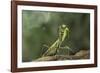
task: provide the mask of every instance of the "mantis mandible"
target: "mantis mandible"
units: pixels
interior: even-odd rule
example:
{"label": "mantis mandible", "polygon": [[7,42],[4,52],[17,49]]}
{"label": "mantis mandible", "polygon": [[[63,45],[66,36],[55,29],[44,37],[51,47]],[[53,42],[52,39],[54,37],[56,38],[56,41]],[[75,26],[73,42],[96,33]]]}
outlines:
{"label": "mantis mandible", "polygon": [[64,41],[67,36],[68,39],[69,34],[69,30],[67,26],[64,24],[60,26],[59,27],[59,32],[58,30],[59,35],[58,33],[58,38],[48,49],[42,56],[46,56],[55,55],[57,53],[58,49],[62,48],[61,47],[62,42]]}

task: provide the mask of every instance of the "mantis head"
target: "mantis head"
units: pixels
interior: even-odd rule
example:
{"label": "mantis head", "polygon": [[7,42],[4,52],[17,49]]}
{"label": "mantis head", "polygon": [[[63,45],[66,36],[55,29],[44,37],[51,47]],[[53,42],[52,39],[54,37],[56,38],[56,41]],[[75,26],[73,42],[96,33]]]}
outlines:
{"label": "mantis head", "polygon": [[60,26],[59,27],[59,38],[63,39],[61,40],[63,41],[67,35],[68,37],[69,35],[69,28],[64,24]]}

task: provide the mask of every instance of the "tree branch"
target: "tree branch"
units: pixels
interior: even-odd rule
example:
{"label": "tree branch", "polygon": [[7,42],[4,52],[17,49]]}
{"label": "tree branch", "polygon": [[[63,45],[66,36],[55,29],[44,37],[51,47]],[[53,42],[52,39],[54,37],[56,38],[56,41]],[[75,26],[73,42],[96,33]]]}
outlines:
{"label": "tree branch", "polygon": [[82,50],[78,52],[74,55],[61,55],[49,56],[41,57],[36,60],[37,61],[52,61],[65,60],[72,60],[85,59],[89,59],[90,55],[89,50]]}

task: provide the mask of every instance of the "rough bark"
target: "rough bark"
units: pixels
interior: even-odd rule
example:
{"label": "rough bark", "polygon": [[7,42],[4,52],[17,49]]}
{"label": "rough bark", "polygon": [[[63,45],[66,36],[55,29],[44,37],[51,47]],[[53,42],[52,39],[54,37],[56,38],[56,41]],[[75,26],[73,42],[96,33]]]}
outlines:
{"label": "rough bark", "polygon": [[82,50],[78,52],[74,55],[61,55],[49,56],[41,57],[36,60],[37,61],[52,61],[65,60],[74,60],[85,59],[89,59],[90,57],[90,55],[89,50]]}

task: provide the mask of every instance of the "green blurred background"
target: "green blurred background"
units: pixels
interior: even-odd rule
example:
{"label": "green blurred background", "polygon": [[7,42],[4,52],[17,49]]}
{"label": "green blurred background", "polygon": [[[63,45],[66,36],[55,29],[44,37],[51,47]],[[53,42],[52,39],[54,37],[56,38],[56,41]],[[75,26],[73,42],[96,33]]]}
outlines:
{"label": "green blurred background", "polygon": [[42,49],[44,44],[50,46],[55,42],[58,36],[58,29],[59,25],[66,24],[70,31],[70,35],[68,40],[67,38],[63,43],[62,46],[67,45],[74,51],[72,52],[77,52],[82,49],[90,49],[90,14],[88,13],[76,13],[68,12],[70,13],[66,12],[52,12],[40,11],[24,10],[22,12],[22,61],[25,62],[31,61],[36,59],[40,57],[42,55],[43,51],[43,49]]}

